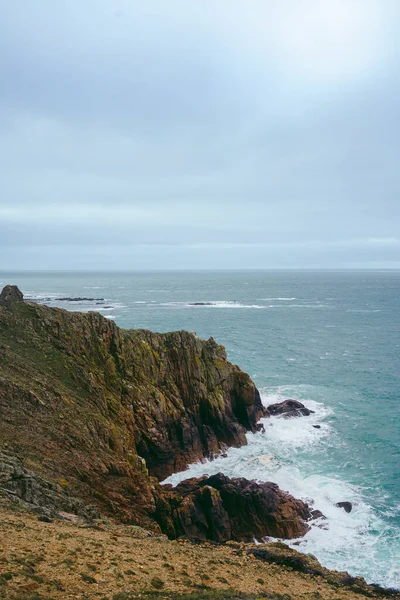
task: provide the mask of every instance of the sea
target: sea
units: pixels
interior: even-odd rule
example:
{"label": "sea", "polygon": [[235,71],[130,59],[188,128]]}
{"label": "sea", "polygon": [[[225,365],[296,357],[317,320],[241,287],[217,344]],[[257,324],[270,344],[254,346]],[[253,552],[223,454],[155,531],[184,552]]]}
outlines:
{"label": "sea", "polygon": [[[230,449],[225,457],[191,465],[183,472],[172,475],[167,481],[174,484],[185,478],[222,472],[229,476],[276,482],[281,488],[306,501],[327,516],[325,521],[317,521],[303,538],[289,542],[299,551],[314,554],[324,566],[364,577],[369,582],[400,589],[400,271],[257,271],[197,272],[108,273],[62,272],[0,273],[0,284],[17,284],[28,299],[76,311],[98,311],[124,328],[146,328],[161,332],[184,329],[195,332],[202,338],[213,337],[227,348],[228,359],[250,374],[259,389],[265,406],[292,397],[316,412],[312,416],[295,419],[271,418],[264,421],[265,433],[247,434],[248,445],[239,449]],[[349,514],[334,504],[349,500],[354,508]]]}

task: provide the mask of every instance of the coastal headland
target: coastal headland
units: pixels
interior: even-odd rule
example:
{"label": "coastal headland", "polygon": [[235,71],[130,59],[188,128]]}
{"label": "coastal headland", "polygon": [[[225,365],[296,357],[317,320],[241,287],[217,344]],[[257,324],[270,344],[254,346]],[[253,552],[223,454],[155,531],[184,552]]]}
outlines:
{"label": "coastal headland", "polygon": [[[184,481],[174,489],[159,482],[194,461],[215,457],[229,447],[247,444],[246,433],[260,430],[259,419],[268,416],[256,387],[248,375],[227,360],[225,349],[212,338],[205,341],[186,331],[160,334],[144,330],[123,330],[97,312],[79,313],[27,302],[16,286],[6,286],[0,296],[0,532],[3,540],[0,557],[0,597],[15,600],[49,600],[53,598],[95,598],[123,600],[155,594],[172,598],[323,598],[398,597],[395,591],[367,585],[362,579],[324,569],[313,556],[300,554],[281,543],[253,544],[266,538],[294,539],[304,535],[321,514],[273,484],[229,478],[222,474]],[[288,403],[280,410],[305,415],[304,410]]]}

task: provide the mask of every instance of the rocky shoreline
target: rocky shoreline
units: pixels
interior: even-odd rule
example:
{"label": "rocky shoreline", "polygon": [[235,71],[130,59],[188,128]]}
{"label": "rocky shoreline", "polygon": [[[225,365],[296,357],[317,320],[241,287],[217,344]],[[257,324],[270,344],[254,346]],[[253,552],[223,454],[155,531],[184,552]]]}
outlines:
{"label": "rocky shoreline", "polygon": [[77,313],[24,301],[22,294],[15,286],[6,286],[0,296],[0,499],[16,510],[35,513],[43,523],[57,520],[96,525],[101,518],[111,519],[122,526],[140,526],[156,535],[165,534],[168,538],[212,543],[244,542],[271,537],[289,539],[303,536],[310,527],[309,522],[322,516],[271,483],[260,484],[244,479],[229,479],[222,474],[183,481],[176,488],[158,483],[169,475],[184,468],[191,462],[216,455],[229,447],[247,444],[246,432],[259,430],[259,418],[279,414],[289,418],[309,415],[308,409],[292,400],[264,409],[257,389],[249,376],[227,360],[225,350],[211,338],[206,341],[184,331],[162,334],[141,330],[123,330],[97,313]]}

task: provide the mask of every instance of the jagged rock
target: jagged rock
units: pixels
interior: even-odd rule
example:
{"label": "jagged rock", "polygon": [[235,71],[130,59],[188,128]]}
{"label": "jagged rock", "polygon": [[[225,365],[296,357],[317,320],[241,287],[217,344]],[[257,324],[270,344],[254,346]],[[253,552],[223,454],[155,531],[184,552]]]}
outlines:
{"label": "jagged rock", "polygon": [[23,295],[17,286],[13,285],[6,285],[3,289],[0,295],[0,304],[5,305],[10,305],[16,302],[23,302]]}
{"label": "jagged rock", "polygon": [[308,416],[315,412],[311,410],[306,408],[301,402],[291,399],[284,400],[285,401],[271,405],[267,407],[267,412],[273,416],[282,415],[286,418],[289,418],[303,416]]}
{"label": "jagged rock", "polygon": [[288,539],[303,536],[310,529],[306,521],[312,519],[312,515],[307,505],[284,492],[274,483],[258,483],[241,478],[229,478],[220,473],[210,477],[195,478],[183,481],[175,489],[167,488],[164,494],[164,504],[159,503],[157,516],[162,529],[166,529],[172,538],[171,531],[175,530],[175,537],[184,536],[195,539],[223,542],[229,540],[251,541],[255,538],[261,539],[267,536],[279,537]]}
{"label": "jagged rock", "polygon": [[344,509],[346,513],[350,513],[351,512],[353,507],[351,502],[347,501],[343,501],[336,503],[336,506]]}

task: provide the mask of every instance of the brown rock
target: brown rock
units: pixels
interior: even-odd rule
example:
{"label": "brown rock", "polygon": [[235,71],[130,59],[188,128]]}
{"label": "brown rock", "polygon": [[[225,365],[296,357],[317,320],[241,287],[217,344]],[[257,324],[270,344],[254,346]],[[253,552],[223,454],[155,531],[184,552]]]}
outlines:
{"label": "brown rock", "polygon": [[[260,540],[266,536],[279,537],[287,539],[303,536],[309,529],[306,521],[311,519],[312,515],[307,505],[279,489],[277,485],[269,482],[260,484],[241,478],[231,479],[220,473],[210,477],[194,478],[182,482],[172,491],[165,490],[165,496],[170,508],[168,525],[174,528],[176,537],[183,536],[196,539],[223,542],[230,539],[246,541],[252,541],[255,537]],[[171,528],[168,533],[171,537]],[[159,521],[162,529],[163,524]]]}

